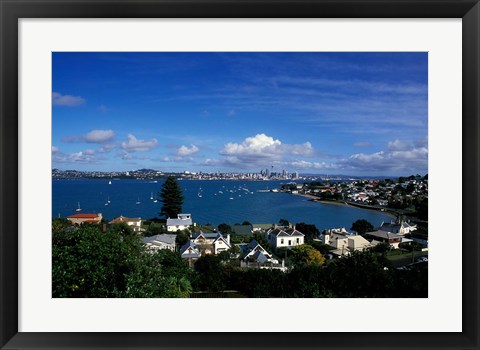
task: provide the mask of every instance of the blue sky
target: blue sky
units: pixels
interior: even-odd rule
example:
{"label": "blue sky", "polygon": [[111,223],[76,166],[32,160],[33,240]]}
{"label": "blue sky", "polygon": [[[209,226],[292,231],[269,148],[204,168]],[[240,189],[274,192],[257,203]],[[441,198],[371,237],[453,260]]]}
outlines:
{"label": "blue sky", "polygon": [[323,53],[319,52],[251,53],[63,53],[57,52],[53,54],[52,101],[52,166],[61,169],[116,171],[150,168],[163,171],[254,172],[274,166],[274,170],[317,174],[392,175],[426,174],[428,159],[428,53]]}

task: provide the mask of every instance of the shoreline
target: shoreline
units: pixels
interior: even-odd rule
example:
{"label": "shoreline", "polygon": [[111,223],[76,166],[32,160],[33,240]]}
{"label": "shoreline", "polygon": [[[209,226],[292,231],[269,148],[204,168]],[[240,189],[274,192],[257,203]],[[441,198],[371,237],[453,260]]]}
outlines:
{"label": "shoreline", "polygon": [[294,195],[300,196],[302,197],[309,198],[310,201],[319,203],[324,204],[342,206],[347,206],[365,210],[373,211],[385,214],[386,215],[395,219],[397,218],[397,216],[391,212],[383,211],[373,208],[368,208],[360,206],[352,205],[349,204],[343,201],[334,201],[322,200],[315,196],[307,194],[295,193],[291,193]]}

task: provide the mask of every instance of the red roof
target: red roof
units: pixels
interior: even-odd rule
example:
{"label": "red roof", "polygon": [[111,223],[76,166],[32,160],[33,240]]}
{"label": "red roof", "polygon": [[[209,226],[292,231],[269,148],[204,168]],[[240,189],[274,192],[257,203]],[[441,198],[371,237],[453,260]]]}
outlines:
{"label": "red roof", "polygon": [[89,214],[83,213],[85,214],[76,214],[66,217],[69,218],[75,218],[82,219],[80,218],[89,219],[95,219],[99,218],[99,215],[97,214]]}

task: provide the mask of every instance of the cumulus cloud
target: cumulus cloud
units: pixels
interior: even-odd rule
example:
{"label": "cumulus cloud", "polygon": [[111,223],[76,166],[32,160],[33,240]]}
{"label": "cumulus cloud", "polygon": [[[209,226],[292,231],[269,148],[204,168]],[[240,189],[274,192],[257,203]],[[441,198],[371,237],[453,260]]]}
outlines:
{"label": "cumulus cloud", "polygon": [[[93,163],[97,161],[93,154],[94,154],[93,150],[88,150],[84,151],[81,151],[68,154],[65,154],[59,151],[58,151],[53,154],[52,161],[58,163]],[[53,152],[53,147],[52,150]]]}
{"label": "cumulus cloud", "polygon": [[263,134],[257,134],[256,136],[247,138],[241,143],[227,143],[221,151],[221,155],[231,156],[241,158],[253,158],[257,157],[262,158],[274,158],[276,159],[286,155],[294,155],[311,156],[314,152],[312,146],[309,142],[302,144],[284,144],[279,140]]}
{"label": "cumulus cloud", "polygon": [[199,151],[199,148],[192,144],[190,147],[189,147],[182,145],[183,146],[179,147],[175,154],[181,157],[189,156]]}
{"label": "cumulus cloud", "polygon": [[428,149],[425,147],[395,150],[398,145],[397,145],[386,151],[381,151],[370,154],[360,153],[351,155],[348,159],[345,159],[339,162],[344,168],[361,171],[390,173],[403,173],[405,174],[411,172],[427,171],[428,165]]}
{"label": "cumulus cloud", "polygon": [[116,146],[115,144],[111,144],[107,143],[108,144],[103,144],[97,151],[100,153],[107,153],[113,150]]}
{"label": "cumulus cloud", "polygon": [[413,146],[412,145],[410,142],[402,141],[401,141],[398,139],[395,140],[388,143],[388,149],[392,151],[401,151],[409,149]]}
{"label": "cumulus cloud", "polygon": [[52,104],[55,106],[65,106],[72,107],[81,105],[85,103],[86,101],[85,99],[79,96],[65,95],[63,95],[57,92],[53,92],[52,95]]}
{"label": "cumulus cloud", "polygon": [[220,152],[223,158],[219,159],[207,159],[203,165],[216,166],[221,165],[230,167],[243,168],[248,168],[268,165],[277,162],[284,162],[289,160],[289,158],[308,157],[313,156],[315,152],[309,141],[302,144],[289,144],[283,143],[279,140],[262,133],[245,139],[240,143],[235,143],[231,142],[224,145]]}
{"label": "cumulus cloud", "polygon": [[63,142],[72,143],[82,142],[89,143],[95,143],[100,144],[111,141],[115,138],[115,132],[112,130],[93,130],[84,135],[77,135],[64,137],[62,140]]}
{"label": "cumulus cloud", "polygon": [[112,130],[93,130],[83,136],[84,141],[88,143],[101,143],[108,142],[114,139],[116,133]]}
{"label": "cumulus cloud", "polygon": [[141,140],[137,139],[134,135],[130,134],[128,134],[127,139],[128,140],[123,142],[122,141],[121,146],[125,151],[130,152],[144,152],[149,151],[156,147],[158,143],[158,141],[154,138],[150,140]]}

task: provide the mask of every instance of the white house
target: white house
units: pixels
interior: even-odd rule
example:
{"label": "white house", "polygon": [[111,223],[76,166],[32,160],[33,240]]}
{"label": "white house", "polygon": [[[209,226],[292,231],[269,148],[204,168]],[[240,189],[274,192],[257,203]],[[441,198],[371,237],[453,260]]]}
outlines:
{"label": "white house", "polygon": [[409,234],[418,229],[416,224],[411,224],[404,221],[399,222],[401,223],[392,223],[394,222],[386,223],[382,222],[382,224],[380,228],[380,230],[384,231],[398,234],[403,235]]}
{"label": "white house", "polygon": [[134,232],[140,232],[142,231],[141,226],[141,218],[130,218],[122,216],[120,216],[116,218],[109,222],[109,224],[113,224],[123,222],[125,223],[132,228]]}
{"label": "white house", "polygon": [[168,218],[166,223],[167,231],[172,232],[174,232],[187,229],[193,224],[192,219],[190,214],[178,214],[176,219],[172,218]]}
{"label": "white house", "polygon": [[320,238],[323,244],[325,244],[335,248],[331,253],[340,256],[347,255],[354,251],[362,251],[365,249],[373,247],[374,245],[360,235],[356,235],[348,232],[343,227],[338,229],[333,229],[327,230],[320,235]]}
{"label": "white house", "polygon": [[154,236],[143,238],[143,242],[149,249],[153,250],[164,249],[168,249],[172,251],[175,251],[176,245],[176,235],[172,234],[159,234]]}
{"label": "white house", "polygon": [[200,231],[193,234],[191,240],[200,252],[204,254],[212,254],[216,255],[223,251],[227,251],[231,248],[230,239],[230,234],[225,237],[219,232],[209,233],[205,233]]}
{"label": "white house", "polygon": [[299,231],[295,229],[295,226],[291,227],[279,226],[275,225],[267,230],[265,234],[265,238],[272,246],[275,249],[282,247],[290,248],[299,245],[304,244],[304,235]]}
{"label": "white house", "polygon": [[265,250],[256,240],[252,240],[249,244],[244,244],[240,245],[240,248],[245,255],[241,262],[241,267],[253,268],[266,269],[278,269],[283,271],[287,271],[283,259],[281,263],[277,260],[272,258],[272,255]]}
{"label": "white house", "polygon": [[201,257],[201,254],[192,241],[189,241],[183,245],[180,249],[180,254],[183,259],[188,259],[190,262],[197,259]]}

